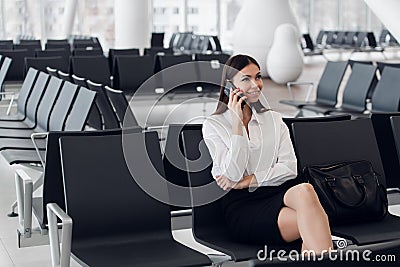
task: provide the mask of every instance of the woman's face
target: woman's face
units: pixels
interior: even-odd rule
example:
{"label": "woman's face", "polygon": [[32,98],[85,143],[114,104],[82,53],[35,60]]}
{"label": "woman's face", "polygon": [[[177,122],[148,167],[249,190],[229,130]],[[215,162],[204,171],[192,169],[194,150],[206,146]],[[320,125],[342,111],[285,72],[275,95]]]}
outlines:
{"label": "woman's face", "polygon": [[247,96],[247,102],[254,103],[258,101],[263,87],[263,83],[259,68],[255,64],[251,63],[245,67],[233,77],[232,81],[236,87],[238,87],[245,96]]}

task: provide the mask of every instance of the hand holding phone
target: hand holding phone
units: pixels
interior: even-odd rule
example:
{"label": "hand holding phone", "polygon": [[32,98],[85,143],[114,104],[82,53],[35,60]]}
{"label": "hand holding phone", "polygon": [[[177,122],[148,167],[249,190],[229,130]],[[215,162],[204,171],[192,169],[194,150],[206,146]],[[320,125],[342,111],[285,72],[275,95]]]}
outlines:
{"label": "hand holding phone", "polygon": [[[227,80],[226,81],[226,85],[224,89],[224,93],[229,97],[230,97],[230,90],[231,88],[233,92],[235,90],[238,88],[231,82],[233,81]],[[239,93],[237,93],[238,95],[238,100],[243,97],[243,94]],[[243,102],[241,104],[241,108],[243,109],[245,104],[246,104],[245,100],[243,100]]]}

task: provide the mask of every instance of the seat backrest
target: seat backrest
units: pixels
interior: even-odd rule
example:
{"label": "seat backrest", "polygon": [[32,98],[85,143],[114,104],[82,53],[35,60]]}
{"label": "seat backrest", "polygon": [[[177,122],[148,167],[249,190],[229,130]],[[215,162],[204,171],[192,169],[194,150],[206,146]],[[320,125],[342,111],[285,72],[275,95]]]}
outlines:
{"label": "seat backrest", "polygon": [[[186,170],[186,159],[184,155],[182,136],[182,132],[189,130],[196,130],[201,129],[202,125],[194,124],[170,124],[168,127],[168,131],[166,139],[164,152],[163,159],[164,170],[165,174],[165,179],[175,185],[188,189],[189,187],[188,174]],[[182,194],[170,194],[171,203],[181,203],[181,205],[171,205],[171,209],[174,210],[189,208],[191,207],[191,203],[190,194],[186,191],[182,191]]]}
{"label": "seat backrest", "polygon": [[[138,126],[138,123],[134,115],[124,94],[123,91],[113,89],[107,86],[105,86],[105,90],[107,95],[111,102],[116,112],[119,121],[121,126],[123,126],[124,122],[126,122],[131,126]],[[129,116],[126,119],[125,116]]]}
{"label": "seat backrest", "polygon": [[30,97],[31,93],[33,90],[39,71],[35,69],[31,68],[30,68],[27,73],[26,75],[23,83],[20,90],[17,102],[17,113],[26,116],[26,109],[28,102],[28,98]]}
{"label": "seat backrest", "polygon": [[[128,168],[122,145],[122,134],[105,136],[87,137],[62,137],[60,141],[64,184],[65,188],[66,210],[73,220],[74,224],[72,242],[72,248],[78,242],[94,238],[100,242],[108,242],[123,237],[129,237],[133,240],[143,240],[164,237],[172,241],[170,211],[167,205],[158,201],[143,191],[136,181],[144,177],[151,180],[158,179],[159,175],[158,171],[162,171],[161,153],[156,132],[149,132],[145,133],[134,133],[124,134],[124,138],[128,138],[133,144],[139,144],[134,150],[130,151],[128,160],[130,164]],[[156,185],[161,193],[167,194],[166,184],[161,181]],[[93,220],[93,218],[101,218],[101,220]]]}
{"label": "seat backrest", "polygon": [[397,112],[399,107],[400,91],[397,86],[400,84],[400,69],[392,67],[386,66],[381,74],[381,78],[377,84],[371,98],[372,111],[377,112]]}
{"label": "seat backrest", "polygon": [[60,57],[62,58],[62,62],[60,62],[61,67],[56,68],[64,72],[68,72],[69,70],[69,59],[71,54],[70,50],[64,49],[65,48],[60,48],[58,49],[49,49],[36,51],[36,57],[40,57],[38,58],[45,57]]}
{"label": "seat backrest", "polygon": [[[46,149],[44,170],[43,179],[43,203],[42,203],[44,211],[48,203],[56,203],[61,209],[65,210],[65,201],[64,192],[61,163],[59,139],[66,136],[101,136],[110,135],[121,134],[121,130],[112,130],[107,131],[91,131],[81,132],[82,131],[75,132],[62,132],[50,131],[47,138],[46,143]],[[47,225],[47,217],[45,211],[41,219],[43,226]],[[142,128],[138,127],[135,129],[131,129],[136,131],[141,132]]]}
{"label": "seat backrest", "polygon": [[170,67],[183,63],[192,61],[192,56],[190,55],[164,55],[162,56],[157,56],[159,57],[160,65],[160,70],[163,70]]}
{"label": "seat backrest", "polygon": [[381,159],[372,124],[371,119],[363,119],[327,122],[305,123],[294,123],[293,126],[294,141],[297,154],[298,166],[301,171],[305,166],[316,165],[322,165],[345,161],[364,160],[371,162],[374,169],[379,175],[379,180],[382,185],[386,186],[385,174],[383,168]]}
{"label": "seat backrest", "polygon": [[368,44],[369,46],[375,48],[373,47],[377,47],[377,44],[375,36],[373,32],[368,32],[367,35]]}
{"label": "seat backrest", "polygon": [[365,45],[365,41],[367,40],[367,32],[362,31],[358,33],[356,39],[355,43],[355,47],[359,48]]}
{"label": "seat backrest", "polygon": [[341,83],[347,67],[347,62],[336,62],[328,61],[319,82],[317,89],[317,95],[316,99],[317,103],[328,105],[335,106],[337,101],[337,96],[339,89]]}
{"label": "seat backrest", "polygon": [[352,60],[350,59],[347,61],[349,66],[352,68],[355,63],[361,64],[372,65],[373,65],[373,61],[368,61]]}
{"label": "seat backrest", "polygon": [[58,96],[60,92],[61,87],[63,83],[64,82],[60,79],[55,77],[50,77],[50,79],[47,86],[37,111],[37,126],[35,130],[35,131],[40,132],[47,132],[48,130],[48,124],[50,116],[51,110],[52,110]]}
{"label": "seat backrest", "polygon": [[164,37],[165,33],[163,32],[152,32],[151,37],[151,47],[163,47],[164,45]]}
{"label": "seat backrest", "polygon": [[62,131],[66,119],[69,112],[72,107],[73,102],[78,91],[78,86],[66,81],[63,85],[60,93],[54,106],[49,119],[48,129],[51,131]]}
{"label": "seat backrest", "polygon": [[[161,71],[157,77],[160,77],[160,86],[164,88],[166,92],[188,92],[186,93],[196,92],[197,83],[198,79],[198,71],[196,62],[192,62],[192,55],[180,55],[178,56],[166,55],[164,56],[159,56]],[[181,75],[176,75],[177,72]]]}
{"label": "seat backrest", "polygon": [[388,189],[389,188],[400,188],[400,178],[398,174],[400,173],[400,167],[398,154],[396,148],[396,138],[394,133],[392,129],[391,117],[395,117],[400,118],[400,113],[371,113],[371,119],[373,126],[375,135],[379,149],[385,174]]}
{"label": "seat backrest", "polygon": [[373,90],[372,86],[376,84],[377,79],[376,74],[377,67],[373,65],[354,63],[351,74],[347,82],[344,90],[343,97],[342,107],[344,108],[361,112],[366,109],[366,101],[369,91]]}
{"label": "seat backrest", "polygon": [[221,86],[221,80],[223,67],[225,63],[229,58],[230,56],[226,54],[209,54],[205,55],[201,54],[197,54],[195,58],[199,61],[196,65],[198,68],[198,79],[204,91],[218,92]]}
{"label": "seat backrest", "polygon": [[71,50],[71,45],[68,43],[51,43],[47,42],[45,45],[45,49],[47,50],[48,49],[64,49],[70,52]]}
{"label": "seat backrest", "polygon": [[12,50],[13,48],[13,40],[0,40],[0,48],[6,50]]}
{"label": "seat backrest", "polygon": [[76,49],[72,50],[72,56],[103,56],[103,51],[99,49],[92,49],[78,48],[74,48]]}
{"label": "seat backrest", "polygon": [[153,75],[154,62],[154,58],[147,56],[115,56],[115,64],[113,72],[113,85],[116,89],[120,89],[128,94],[134,94],[139,87],[148,79]]}
{"label": "seat backrest", "polygon": [[376,62],[379,72],[382,73],[384,68],[386,67],[384,66],[387,66],[395,68],[400,68],[400,63],[396,63],[382,62]]}
{"label": "seat backrest", "polygon": [[63,71],[58,70],[57,72],[59,77],[64,80],[64,81],[73,82],[73,81],[69,73],[61,72]]}
{"label": "seat backrest", "polygon": [[[392,128],[395,145],[397,152],[397,157],[400,161],[400,116],[392,116],[390,119]],[[399,188],[400,186],[398,185],[399,181],[398,172],[396,174],[396,182],[390,187],[394,187],[392,186]],[[400,164],[400,162],[397,163]]]}
{"label": "seat backrest", "polygon": [[321,46],[325,45],[323,43],[324,36],[326,36],[326,32],[324,30],[320,30],[317,36],[316,40],[316,44],[320,46]]}
{"label": "seat backrest", "polygon": [[350,120],[352,115],[348,114],[341,114],[339,115],[332,115],[316,117],[283,117],[282,119],[284,123],[285,123],[289,130],[291,141],[294,142],[292,124],[298,122],[306,122],[310,123],[319,122],[326,122],[335,121]]}
{"label": "seat backrest", "polygon": [[55,77],[60,78],[58,74],[57,69],[54,69],[50,67],[46,67],[46,70],[49,75]]}
{"label": "seat backrest", "polygon": [[47,86],[49,81],[50,77],[47,73],[41,72],[39,72],[38,76],[33,88],[30,96],[28,99],[26,109],[27,119],[28,119],[32,122],[36,122],[38,108]]}
{"label": "seat backrest", "polygon": [[25,72],[27,72],[30,67],[34,68],[43,72],[47,72],[47,67],[52,67],[50,68],[58,69],[63,71],[67,69],[68,69],[68,61],[66,61],[60,56],[56,56],[52,57],[25,57]]}
{"label": "seat backrest", "polygon": [[306,33],[308,34],[303,34],[302,36],[304,40],[305,44],[305,47],[302,48],[305,48],[310,49],[312,52],[314,49],[314,45],[312,40],[310,34]]}
{"label": "seat backrest", "polygon": [[343,44],[350,47],[353,47],[355,44],[357,32],[353,31],[351,31],[347,32],[347,33]]}
{"label": "seat backrest", "polygon": [[89,89],[97,93],[96,95],[96,99],[95,103],[99,109],[99,110],[102,115],[103,119],[104,129],[115,129],[120,128],[120,124],[116,114],[110,101],[108,97],[105,92],[104,86],[101,84],[94,83],[89,80],[87,83]]}
{"label": "seat backrest", "polygon": [[108,63],[107,58],[103,56],[71,56],[71,69],[70,73],[88,79],[92,81],[106,85],[110,85],[110,71]]}
{"label": "seat backrest", "polygon": [[90,112],[95,100],[96,92],[91,91],[87,88],[81,87],[77,95],[70,112],[65,122],[63,131],[82,131],[84,128],[88,119]]}
{"label": "seat backrest", "polygon": [[[189,181],[192,205],[195,203],[204,203],[201,206],[197,205],[192,207],[192,213],[193,233],[195,237],[201,235],[202,229],[214,229],[215,231],[226,228],[225,219],[224,219],[220,204],[221,199],[211,201],[206,199],[211,195],[223,195],[224,193],[221,188],[219,188],[211,174],[212,160],[202,136],[202,131],[200,127],[198,128],[200,129],[183,131],[182,136],[183,141],[184,155],[187,160],[186,170],[188,170]],[[207,195],[205,190],[195,190],[203,185],[207,185]]]}
{"label": "seat backrest", "polygon": [[112,72],[114,67],[115,61],[115,57],[124,55],[127,56],[139,56],[140,54],[140,52],[138,48],[122,49],[113,49],[111,48],[109,49],[108,58],[110,69]]}
{"label": "seat backrest", "polygon": [[40,50],[42,49],[40,43],[23,43],[19,44],[14,44],[14,50],[28,50],[30,55],[31,56],[35,56],[35,52],[36,50]]}
{"label": "seat backrest", "polygon": [[6,57],[12,58],[12,62],[9,70],[6,77],[6,81],[23,81],[24,79],[24,63],[25,65],[24,58],[27,57],[34,57],[34,53],[32,49],[32,52],[25,49],[23,50],[2,50],[1,49],[0,54]]}
{"label": "seat backrest", "polygon": [[[3,61],[0,64],[1,65],[0,72],[0,92],[4,91],[3,90],[3,84],[10,66],[12,61],[12,59],[5,57]],[[1,95],[0,98],[1,100]]]}

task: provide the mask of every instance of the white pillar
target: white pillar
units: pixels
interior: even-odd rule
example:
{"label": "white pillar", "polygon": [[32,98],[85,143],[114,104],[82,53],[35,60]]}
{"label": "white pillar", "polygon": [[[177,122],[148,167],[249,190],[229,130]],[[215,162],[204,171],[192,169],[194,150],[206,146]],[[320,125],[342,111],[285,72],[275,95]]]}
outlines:
{"label": "white pillar", "polygon": [[68,38],[72,33],[76,12],[78,1],[76,0],[66,0],[65,7],[64,21],[63,38]]}
{"label": "white pillar", "polygon": [[149,0],[115,0],[114,8],[115,26],[115,48],[123,49],[124,48],[144,48],[150,46],[150,25]]}
{"label": "white pillar", "polygon": [[398,12],[400,9],[400,0],[364,0],[366,3],[374,13],[381,21],[385,26],[394,36],[398,40],[400,40],[400,25],[398,22]]}

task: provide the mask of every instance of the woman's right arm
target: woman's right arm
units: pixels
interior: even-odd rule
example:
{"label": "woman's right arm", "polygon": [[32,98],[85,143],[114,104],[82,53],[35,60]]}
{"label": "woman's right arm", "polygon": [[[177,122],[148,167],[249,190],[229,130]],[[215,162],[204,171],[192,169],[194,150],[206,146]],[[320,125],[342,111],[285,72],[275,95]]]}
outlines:
{"label": "woman's right arm", "polygon": [[[240,181],[243,177],[247,164],[249,155],[248,142],[247,138],[244,136],[235,134],[229,135],[230,129],[226,129],[213,118],[208,118],[203,125],[203,137],[213,160],[212,174],[215,179],[218,176],[224,176],[234,182]],[[224,142],[223,138],[229,138],[228,142]]]}

